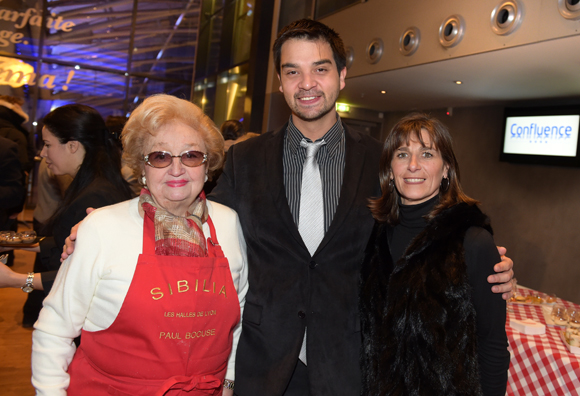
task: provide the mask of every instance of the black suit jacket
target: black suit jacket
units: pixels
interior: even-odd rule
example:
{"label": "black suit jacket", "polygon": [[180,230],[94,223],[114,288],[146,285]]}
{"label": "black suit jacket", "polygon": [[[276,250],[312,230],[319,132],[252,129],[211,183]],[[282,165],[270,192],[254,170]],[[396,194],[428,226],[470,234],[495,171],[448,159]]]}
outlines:
{"label": "black suit jacket", "polygon": [[345,172],[338,206],[330,227],[314,256],[310,255],[293,220],[285,193],[282,161],[285,126],[280,130],[268,133],[231,147],[224,170],[210,198],[238,211],[248,249],[249,287],[243,318],[243,328],[237,351],[235,393],[240,396],[283,395],[297,361],[306,325],[308,329],[307,352],[311,395],[358,395],[360,391],[360,371],[359,362],[361,338],[358,310],[359,272],[363,252],[373,227],[373,220],[367,205],[367,198],[379,195],[378,169],[381,150],[380,145],[375,139],[345,127],[346,145]]}

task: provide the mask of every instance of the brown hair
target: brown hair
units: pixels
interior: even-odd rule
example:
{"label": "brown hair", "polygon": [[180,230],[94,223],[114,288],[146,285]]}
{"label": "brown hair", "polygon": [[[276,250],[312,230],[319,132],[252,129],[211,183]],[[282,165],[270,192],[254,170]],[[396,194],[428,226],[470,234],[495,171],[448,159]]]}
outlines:
{"label": "brown hair", "polygon": [[165,94],[159,94],[148,97],[133,111],[123,129],[121,136],[124,148],[123,157],[127,162],[128,166],[132,168],[135,177],[140,180],[144,164],[143,160],[144,152],[144,147],[150,137],[155,136],[158,130],[164,125],[175,122],[180,122],[190,127],[201,134],[208,151],[208,169],[210,173],[222,167],[224,157],[224,140],[219,130],[211,119],[198,107],[189,101]]}
{"label": "brown hair", "polygon": [[325,25],[320,22],[308,19],[302,19],[293,22],[282,29],[279,33],[273,47],[274,62],[278,75],[281,73],[281,49],[283,44],[290,39],[298,39],[314,41],[320,40],[326,42],[330,45],[339,74],[346,66],[346,53],[343,42],[336,31]]}
{"label": "brown hair", "polygon": [[426,146],[420,134],[423,129],[429,134],[432,147],[440,152],[444,164],[449,167],[448,172],[449,187],[445,191],[440,190],[440,201],[428,216],[429,221],[442,210],[462,202],[472,205],[479,202],[467,196],[463,191],[460,182],[459,167],[452,146],[452,139],[448,129],[437,119],[421,113],[414,113],[404,117],[395,124],[385,141],[381,158],[379,175],[382,194],[381,197],[369,200],[369,206],[374,218],[378,221],[394,225],[398,224],[399,208],[399,195],[396,189],[390,184],[391,174],[391,163],[396,150],[403,145],[409,145],[411,138],[417,138],[424,147]]}

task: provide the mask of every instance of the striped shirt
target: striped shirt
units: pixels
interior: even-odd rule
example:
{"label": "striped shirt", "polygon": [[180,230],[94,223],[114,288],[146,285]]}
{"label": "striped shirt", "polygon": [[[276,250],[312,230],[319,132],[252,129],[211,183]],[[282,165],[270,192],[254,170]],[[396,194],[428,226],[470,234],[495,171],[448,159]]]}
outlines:
{"label": "striped shirt", "polygon": [[[340,118],[337,114],[337,121],[323,137],[317,141],[324,139],[326,143],[318,151],[316,155],[320,170],[323,192],[325,233],[327,232],[337,208],[343,179],[345,162],[345,140],[344,129]],[[291,116],[285,133],[283,159],[285,191],[288,203],[295,223],[298,227],[303,165],[306,157],[306,148],[299,146],[303,138],[310,142],[312,141],[306,137],[294,126]]]}

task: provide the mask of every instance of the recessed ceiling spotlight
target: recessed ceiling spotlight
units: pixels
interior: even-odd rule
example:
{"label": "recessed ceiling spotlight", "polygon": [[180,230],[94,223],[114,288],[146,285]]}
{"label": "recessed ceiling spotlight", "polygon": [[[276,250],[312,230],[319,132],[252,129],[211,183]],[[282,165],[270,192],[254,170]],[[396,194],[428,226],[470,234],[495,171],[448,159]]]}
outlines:
{"label": "recessed ceiling spotlight", "polygon": [[381,90],[381,94],[386,94],[387,92],[385,90]]}
{"label": "recessed ceiling spotlight", "polygon": [[454,83],[458,85],[464,84],[463,83],[463,82],[459,80],[454,81]]}

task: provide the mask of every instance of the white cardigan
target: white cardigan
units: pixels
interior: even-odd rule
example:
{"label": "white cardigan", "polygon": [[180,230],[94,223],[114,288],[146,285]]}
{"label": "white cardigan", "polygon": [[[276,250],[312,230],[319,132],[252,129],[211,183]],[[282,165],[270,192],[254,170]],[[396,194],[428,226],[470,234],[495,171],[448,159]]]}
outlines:
{"label": "white cardigan", "polygon": [[[76,350],[73,340],[82,330],[95,331],[106,329],[113,323],[121,308],[134,274],[143,243],[143,220],[138,211],[138,198],[99,209],[86,217],[79,228],[75,251],[62,265],[50,293],[46,299],[33,333],[32,360],[32,383],[39,395],[65,395],[69,382],[67,370]],[[214,224],[218,240],[229,263],[234,285],[237,291],[242,313],[248,287],[246,246],[237,213],[231,209],[217,203],[207,201],[209,214]],[[233,380],[236,349],[241,331],[241,323],[234,329],[233,346],[228,363],[226,378]],[[207,223],[202,226],[205,236],[211,235]]]}

